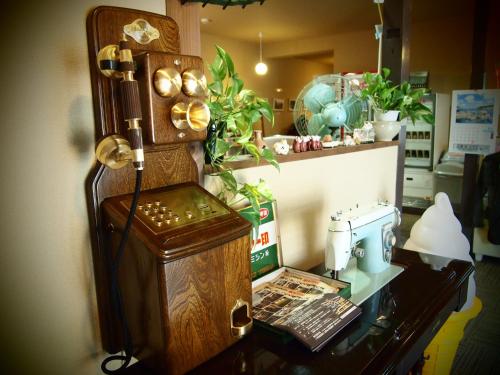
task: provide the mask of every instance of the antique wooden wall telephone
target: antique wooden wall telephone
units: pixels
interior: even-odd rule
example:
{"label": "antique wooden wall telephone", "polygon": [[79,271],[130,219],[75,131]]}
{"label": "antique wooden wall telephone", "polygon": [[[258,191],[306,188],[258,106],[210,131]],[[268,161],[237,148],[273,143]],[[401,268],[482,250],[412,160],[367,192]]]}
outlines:
{"label": "antique wooden wall telephone", "polygon": [[125,349],[125,365],[132,355],[156,369],[167,370],[169,374],[184,373],[217,354],[246,334],[251,328],[250,224],[198,185],[198,170],[189,150],[189,142],[205,140],[210,114],[205,102],[206,86],[201,57],[181,55],[177,25],[169,17],[134,10],[111,7],[97,7],[87,18],[88,43],[96,128],[96,152],[99,162],[86,181],[101,332],[104,349],[112,354]]}

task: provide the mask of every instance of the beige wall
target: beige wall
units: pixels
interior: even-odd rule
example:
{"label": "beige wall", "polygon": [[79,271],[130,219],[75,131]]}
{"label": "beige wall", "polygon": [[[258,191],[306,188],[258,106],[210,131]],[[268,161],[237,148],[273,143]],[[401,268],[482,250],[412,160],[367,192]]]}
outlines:
{"label": "beige wall", "polygon": [[[263,76],[257,75],[254,70],[255,65],[259,60],[259,44],[241,42],[227,37],[222,37],[201,33],[202,57],[206,64],[213,62],[215,55],[215,45],[219,45],[227,51],[234,60],[235,68],[244,82],[244,87],[256,91],[257,95],[268,99],[272,106],[274,98],[281,98],[285,100],[285,110],[275,112],[275,125],[272,129],[269,123],[265,124],[265,134],[286,134],[292,123],[292,112],[288,111],[288,99],[297,97],[300,90],[317,75],[331,73],[333,68],[329,65],[295,58],[263,58],[268,66],[268,73]],[[276,88],[281,88],[283,92],[277,93]]]}
{"label": "beige wall", "polygon": [[[274,85],[265,95],[269,100],[272,106],[274,98],[284,100],[284,111],[275,111],[275,125],[273,129],[269,124],[265,123],[265,135],[280,134],[287,134],[292,126],[293,122],[293,112],[288,110],[289,99],[296,99],[302,88],[312,80],[316,76],[324,74],[333,73],[333,66],[326,64],[316,62],[297,58],[277,58],[267,60],[269,65],[269,74],[273,76]],[[276,91],[279,87],[282,91],[280,92]]]}
{"label": "beige wall", "polygon": [[236,170],[236,177],[241,182],[257,183],[260,178],[264,179],[269,185],[277,202],[284,265],[307,269],[324,261],[324,250],[328,227],[331,214],[339,210],[346,210],[357,205],[368,205],[380,199],[394,203],[396,174],[397,146],[384,148],[340,155],[317,158],[280,164],[280,172],[270,166],[265,166]]}
{"label": "beige wall", "polygon": [[272,57],[285,57],[305,55],[328,51],[333,51],[335,72],[361,72],[376,69],[377,65],[378,42],[374,38],[372,30],[363,30],[354,32],[338,34],[324,37],[273,43],[268,46],[268,51],[265,56]]}
{"label": "beige wall", "polygon": [[[2,218],[1,229],[2,247],[0,253],[0,343],[1,357],[0,368],[4,374],[48,374],[59,375],[100,374],[99,366],[103,355],[100,345],[95,296],[95,291],[84,186],[84,181],[94,162],[94,129],[85,19],[90,9],[103,3],[95,0],[67,1],[62,0],[24,3],[2,9],[1,22],[5,30],[9,30],[2,47],[2,67],[0,71],[2,86],[1,156],[2,160],[1,195]],[[107,0],[105,4],[145,10],[165,14],[165,0],[144,0],[139,3],[132,0]]]}

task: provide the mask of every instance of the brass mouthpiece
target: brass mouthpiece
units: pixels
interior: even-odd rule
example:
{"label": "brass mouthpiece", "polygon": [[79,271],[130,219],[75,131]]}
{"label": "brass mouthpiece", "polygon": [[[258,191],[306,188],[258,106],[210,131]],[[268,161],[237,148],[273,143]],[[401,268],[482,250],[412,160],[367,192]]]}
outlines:
{"label": "brass mouthpiece", "polygon": [[181,102],[174,105],[171,110],[171,121],[175,127],[182,130],[189,128],[196,131],[202,131],[206,129],[210,120],[210,111],[207,105],[200,100],[193,100],[188,104]]}

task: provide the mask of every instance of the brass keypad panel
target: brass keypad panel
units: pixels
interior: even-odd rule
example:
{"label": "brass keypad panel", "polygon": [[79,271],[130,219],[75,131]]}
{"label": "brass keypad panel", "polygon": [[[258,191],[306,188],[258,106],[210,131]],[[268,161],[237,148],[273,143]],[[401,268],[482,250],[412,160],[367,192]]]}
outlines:
{"label": "brass keypad panel", "polygon": [[[136,217],[141,221],[151,230],[156,234],[159,234],[174,229],[202,222],[209,219],[227,214],[230,212],[215,199],[201,190],[193,186],[185,186],[172,190],[157,192],[147,192],[141,193],[136,212]],[[128,210],[130,207],[131,201],[130,198],[119,202]]]}

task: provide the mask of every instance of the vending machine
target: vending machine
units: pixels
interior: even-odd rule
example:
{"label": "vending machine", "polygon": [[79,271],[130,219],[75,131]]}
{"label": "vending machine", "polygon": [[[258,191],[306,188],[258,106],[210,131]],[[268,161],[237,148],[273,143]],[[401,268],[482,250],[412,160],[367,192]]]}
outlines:
{"label": "vending machine", "polygon": [[412,205],[411,202],[422,200],[431,201],[434,195],[433,188],[433,171],[441,156],[446,150],[448,145],[450,121],[450,94],[433,93],[423,97],[423,103],[432,110],[434,117],[434,124],[429,124],[422,120],[418,120],[413,124],[408,122],[406,134],[405,169],[403,191],[403,206]]}

